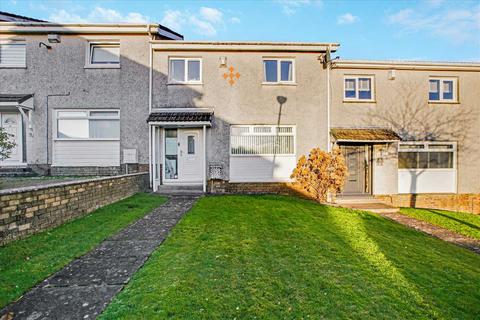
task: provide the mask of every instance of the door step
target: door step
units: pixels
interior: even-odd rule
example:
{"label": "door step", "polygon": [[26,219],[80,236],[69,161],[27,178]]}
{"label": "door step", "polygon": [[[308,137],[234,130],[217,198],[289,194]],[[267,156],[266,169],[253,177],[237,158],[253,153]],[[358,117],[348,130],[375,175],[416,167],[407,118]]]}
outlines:
{"label": "door step", "polygon": [[371,196],[344,196],[340,198],[337,198],[336,203],[338,206],[351,209],[368,211],[376,213],[395,213],[399,212],[399,208],[388,205],[375,198]]}
{"label": "door step", "polygon": [[205,193],[203,192],[203,188],[200,184],[200,186],[196,185],[192,186],[186,185],[160,185],[157,189],[157,193],[167,195],[199,195]]}
{"label": "door step", "polygon": [[31,168],[23,166],[4,166],[0,167],[0,177],[31,177],[36,176],[36,175]]}

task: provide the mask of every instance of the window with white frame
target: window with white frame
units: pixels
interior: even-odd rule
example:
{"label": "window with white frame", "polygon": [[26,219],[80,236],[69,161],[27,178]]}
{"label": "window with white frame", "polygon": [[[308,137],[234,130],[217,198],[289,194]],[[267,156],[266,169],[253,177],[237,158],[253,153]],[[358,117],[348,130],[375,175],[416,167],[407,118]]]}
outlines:
{"label": "window with white frame", "polygon": [[120,65],[120,43],[117,41],[90,41],[87,46],[86,67],[99,68],[118,68]]}
{"label": "window with white frame", "polygon": [[456,147],[456,143],[440,142],[412,142],[410,143],[401,143],[399,147],[398,160],[398,165],[399,169],[451,169],[455,168]]}
{"label": "window with white frame", "polygon": [[233,125],[231,128],[230,142],[231,146],[231,156],[252,155],[295,155],[295,127],[293,126],[250,125]]}
{"label": "window with white frame", "polygon": [[199,58],[170,58],[169,63],[169,83],[175,83],[198,84],[202,82],[202,60]]}
{"label": "window with white frame", "polygon": [[441,102],[456,102],[458,98],[457,95],[457,89],[458,83],[457,78],[436,78],[430,77],[429,82],[429,101],[436,102],[436,101]]}
{"label": "window with white frame", "polygon": [[114,139],[120,139],[120,118],[118,110],[60,110],[56,112],[57,124],[57,130],[56,139],[80,139],[91,140]]}
{"label": "window with white frame", "polygon": [[295,63],[294,59],[281,58],[264,58],[263,62],[264,68],[264,83],[295,83]]}
{"label": "window with white frame", "polygon": [[358,76],[344,76],[344,100],[373,101],[374,99],[374,76],[369,76],[360,75]]}
{"label": "window with white frame", "polygon": [[6,42],[0,42],[0,67],[15,68],[26,68],[26,46],[25,42],[21,41],[8,41]]}

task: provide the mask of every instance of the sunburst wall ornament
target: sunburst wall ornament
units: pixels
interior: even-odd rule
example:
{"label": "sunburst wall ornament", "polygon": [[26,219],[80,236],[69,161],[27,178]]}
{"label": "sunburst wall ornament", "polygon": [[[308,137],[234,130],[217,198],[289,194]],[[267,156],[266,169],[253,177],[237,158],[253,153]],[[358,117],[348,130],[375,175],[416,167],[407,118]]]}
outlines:
{"label": "sunburst wall ornament", "polygon": [[232,65],[228,69],[229,72],[223,74],[224,79],[227,80],[230,85],[233,86],[238,79],[240,78],[240,74],[237,70],[237,73],[235,69]]}

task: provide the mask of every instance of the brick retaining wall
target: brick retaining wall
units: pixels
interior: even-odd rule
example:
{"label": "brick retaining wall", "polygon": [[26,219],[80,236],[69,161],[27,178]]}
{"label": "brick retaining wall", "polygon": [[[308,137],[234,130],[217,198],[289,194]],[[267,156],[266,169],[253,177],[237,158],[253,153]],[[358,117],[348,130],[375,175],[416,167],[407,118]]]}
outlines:
{"label": "brick retaining wall", "polygon": [[416,194],[418,195],[410,194],[399,194],[397,195],[393,195],[375,196],[380,200],[388,204],[398,207],[413,207],[420,208],[441,209],[453,211],[468,212],[478,214],[480,214],[480,194]]}
{"label": "brick retaining wall", "polygon": [[0,245],[62,224],[68,221],[85,215],[100,207],[117,201],[147,189],[149,184],[149,178],[148,173],[138,173],[134,174],[77,181],[65,182],[52,185],[11,189],[0,191]]}
{"label": "brick retaining wall", "polygon": [[215,194],[271,194],[294,195],[298,195],[302,196],[302,192],[295,188],[292,183],[232,183],[227,181],[221,180],[208,180],[207,192]]}

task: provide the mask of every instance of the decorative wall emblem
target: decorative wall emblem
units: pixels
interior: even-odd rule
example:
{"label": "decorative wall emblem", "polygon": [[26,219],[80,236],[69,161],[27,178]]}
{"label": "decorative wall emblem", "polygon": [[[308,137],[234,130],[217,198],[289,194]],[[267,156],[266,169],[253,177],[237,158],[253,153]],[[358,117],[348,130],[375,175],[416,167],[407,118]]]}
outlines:
{"label": "decorative wall emblem", "polygon": [[240,77],[240,73],[235,71],[235,68],[231,66],[228,69],[229,72],[223,74],[224,79],[227,80],[230,85],[233,86],[235,83]]}

